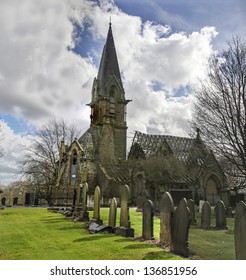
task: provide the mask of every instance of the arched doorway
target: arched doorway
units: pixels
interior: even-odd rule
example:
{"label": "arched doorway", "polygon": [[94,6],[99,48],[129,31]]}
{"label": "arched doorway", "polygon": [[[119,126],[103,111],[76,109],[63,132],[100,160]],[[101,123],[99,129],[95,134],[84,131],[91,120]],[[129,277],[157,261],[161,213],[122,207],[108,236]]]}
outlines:
{"label": "arched doorway", "polygon": [[205,181],[205,200],[210,201],[208,202],[212,205],[215,205],[220,199],[220,193],[222,185],[221,181],[220,180],[217,175],[213,174],[212,174],[208,176]]}

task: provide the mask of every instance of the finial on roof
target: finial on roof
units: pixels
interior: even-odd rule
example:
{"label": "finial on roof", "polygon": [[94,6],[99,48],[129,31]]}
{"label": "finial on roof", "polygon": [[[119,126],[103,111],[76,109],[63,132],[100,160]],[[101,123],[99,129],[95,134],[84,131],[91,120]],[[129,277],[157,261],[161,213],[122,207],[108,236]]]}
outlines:
{"label": "finial on roof", "polygon": [[200,138],[200,129],[198,128],[196,128],[197,134],[196,138],[198,138],[196,139]]}
{"label": "finial on roof", "polygon": [[111,15],[110,17],[109,26],[111,27],[112,24],[111,19]]}

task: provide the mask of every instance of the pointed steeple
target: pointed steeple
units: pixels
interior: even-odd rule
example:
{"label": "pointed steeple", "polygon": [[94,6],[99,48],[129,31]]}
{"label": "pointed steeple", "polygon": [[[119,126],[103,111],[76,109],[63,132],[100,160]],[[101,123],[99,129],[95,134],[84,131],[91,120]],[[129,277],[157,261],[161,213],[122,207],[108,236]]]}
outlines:
{"label": "pointed steeple", "polygon": [[123,88],[121,78],[118,62],[115,46],[114,41],[111,24],[110,20],[109,27],[106,42],[104,46],[104,47],[99,68],[97,79],[99,84],[99,95],[103,96],[105,94],[104,92],[105,86],[111,77],[115,76],[120,86]]}

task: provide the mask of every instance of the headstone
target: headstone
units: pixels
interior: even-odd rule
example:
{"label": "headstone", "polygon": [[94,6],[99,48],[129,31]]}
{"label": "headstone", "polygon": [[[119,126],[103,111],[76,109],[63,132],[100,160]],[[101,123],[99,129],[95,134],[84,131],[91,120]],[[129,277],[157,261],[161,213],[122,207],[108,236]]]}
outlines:
{"label": "headstone", "polygon": [[129,197],[130,199],[130,191],[129,186],[125,185],[122,187],[121,194],[121,202],[120,221],[120,226],[118,227],[116,227],[116,234],[119,235],[127,237],[134,237],[134,229],[131,228],[129,213],[128,202]]}
{"label": "headstone", "polygon": [[163,246],[164,245],[170,246],[171,242],[171,231],[173,222],[174,206],[173,200],[170,193],[169,192],[165,192],[160,201],[160,242]]}
{"label": "headstone", "polygon": [[113,228],[115,228],[116,224],[117,210],[117,202],[115,197],[113,197],[110,204],[109,214],[109,218],[108,225],[112,227]]}
{"label": "headstone", "polygon": [[204,200],[200,200],[199,203],[199,213],[203,212],[202,211],[202,208],[205,202]]}
{"label": "headstone", "polygon": [[153,202],[150,200],[146,200],[143,205],[142,220],[142,237],[147,240],[152,240],[154,239],[153,228],[154,210]]}
{"label": "headstone", "polygon": [[83,183],[82,186],[82,197],[81,212],[80,217],[81,215],[81,220],[84,221],[89,221],[89,213],[87,207],[88,191],[88,185],[87,183]]}
{"label": "headstone", "polygon": [[234,227],[234,231],[238,223],[242,216],[244,216],[246,213],[246,205],[244,201],[241,201],[236,204],[235,212]]}
{"label": "headstone", "polygon": [[203,204],[201,211],[201,228],[207,230],[209,230],[211,226],[211,207],[209,202],[207,201],[206,200]]}
{"label": "headstone", "polygon": [[226,208],[222,200],[219,200],[216,205],[214,209],[215,213],[216,225],[216,229],[226,229],[227,227],[226,212]]}
{"label": "headstone", "polygon": [[177,208],[174,213],[174,219],[172,232],[171,243],[171,252],[186,257],[188,257],[189,252],[188,243],[188,238],[190,223],[190,212],[185,198],[182,198]]}
{"label": "headstone", "polygon": [[190,199],[188,199],[187,202],[188,207],[190,211],[191,219],[191,225],[195,225],[196,224],[195,211],[195,204],[194,200]]}
{"label": "headstone", "polygon": [[242,201],[240,201],[236,206],[234,228],[234,235],[235,251],[235,255],[237,260],[246,260],[246,233],[245,235],[246,229],[246,204]]}
{"label": "headstone", "polygon": [[100,200],[101,198],[100,189],[98,185],[95,189],[94,194],[94,205],[93,216],[92,220],[98,224],[101,225],[103,224],[103,222],[100,218]]}

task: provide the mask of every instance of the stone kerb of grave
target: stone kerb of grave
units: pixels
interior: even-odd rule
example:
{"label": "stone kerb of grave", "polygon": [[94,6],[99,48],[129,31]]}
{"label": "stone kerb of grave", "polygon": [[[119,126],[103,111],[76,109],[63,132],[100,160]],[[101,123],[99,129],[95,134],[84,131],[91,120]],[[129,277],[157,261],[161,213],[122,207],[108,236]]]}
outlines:
{"label": "stone kerb of grave", "polygon": [[160,241],[161,245],[170,246],[171,242],[171,234],[173,222],[174,207],[174,203],[171,195],[169,192],[165,192],[162,197],[160,201]]}
{"label": "stone kerb of grave", "polygon": [[121,202],[120,221],[120,226],[118,226],[115,228],[115,232],[118,236],[119,235],[126,237],[134,237],[134,230],[131,226],[129,213],[128,200],[129,199],[131,194],[130,191],[129,186],[125,185],[122,187],[121,194]]}

